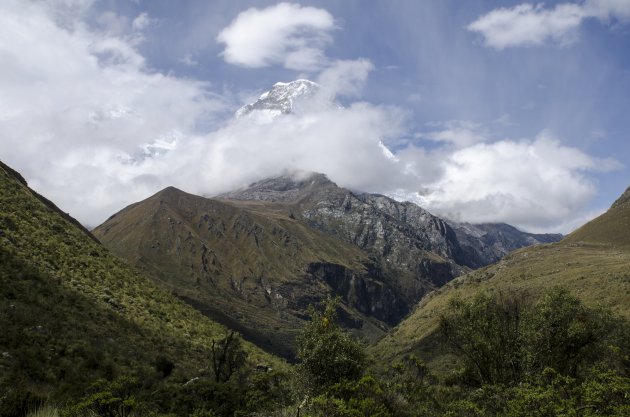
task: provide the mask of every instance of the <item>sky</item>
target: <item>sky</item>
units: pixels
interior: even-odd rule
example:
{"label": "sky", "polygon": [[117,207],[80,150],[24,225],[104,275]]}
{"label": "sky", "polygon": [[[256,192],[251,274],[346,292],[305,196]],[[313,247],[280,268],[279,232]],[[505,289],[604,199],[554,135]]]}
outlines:
{"label": "sky", "polygon": [[[323,172],[341,186],[415,202],[435,214],[460,222],[507,222],[527,231],[567,233],[604,211],[630,184],[630,0],[571,0],[540,3],[482,0],[266,1],[206,0],[1,0],[0,5],[0,159],[23,174],[31,186],[90,228],[98,225],[113,213],[170,185],[195,194],[213,196],[267,177],[301,171]],[[307,112],[284,115],[266,123],[234,117],[235,110],[255,100],[276,83],[302,79],[317,81],[338,106],[311,106]]]}

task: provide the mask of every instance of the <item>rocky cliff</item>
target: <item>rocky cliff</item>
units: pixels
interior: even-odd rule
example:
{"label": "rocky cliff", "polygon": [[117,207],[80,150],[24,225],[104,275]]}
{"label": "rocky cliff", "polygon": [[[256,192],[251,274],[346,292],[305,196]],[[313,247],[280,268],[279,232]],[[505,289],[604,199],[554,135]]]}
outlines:
{"label": "rocky cliff", "polygon": [[383,265],[399,277],[399,284],[413,300],[419,300],[426,292],[427,288],[439,287],[462,273],[497,261],[512,250],[527,246],[558,241],[562,235],[537,235],[526,233],[506,224],[490,224],[476,225],[452,223],[438,217],[410,202],[400,202],[382,195],[357,192],[340,187],[322,174],[295,173],[263,180],[252,184],[244,189],[219,196],[226,199],[274,202],[282,205],[293,217],[314,228],[358,246],[382,261]]}

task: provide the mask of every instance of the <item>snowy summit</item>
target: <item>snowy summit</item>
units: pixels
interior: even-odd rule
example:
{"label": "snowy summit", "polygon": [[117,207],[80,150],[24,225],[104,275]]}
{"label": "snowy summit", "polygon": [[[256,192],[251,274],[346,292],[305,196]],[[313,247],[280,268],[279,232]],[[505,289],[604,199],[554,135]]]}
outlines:
{"label": "snowy summit", "polygon": [[288,83],[278,82],[268,91],[262,94],[256,102],[245,105],[235,112],[235,116],[238,118],[253,114],[267,118],[271,120],[281,114],[300,113],[301,104],[307,99],[313,98],[320,90],[319,84],[309,80],[303,79],[299,79]]}

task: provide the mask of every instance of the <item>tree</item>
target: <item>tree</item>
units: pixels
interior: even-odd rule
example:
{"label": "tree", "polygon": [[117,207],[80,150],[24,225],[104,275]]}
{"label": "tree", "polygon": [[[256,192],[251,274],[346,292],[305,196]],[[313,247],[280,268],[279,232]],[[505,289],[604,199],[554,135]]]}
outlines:
{"label": "tree", "polygon": [[561,374],[576,377],[583,366],[592,363],[599,357],[603,356],[604,342],[611,330],[611,318],[607,315],[586,307],[575,297],[571,295],[564,289],[557,288],[546,292],[536,304],[524,330],[527,335],[526,365],[530,373],[537,373],[547,368],[553,368]]}
{"label": "tree", "polygon": [[467,376],[474,385],[487,384],[501,384],[512,385],[538,375],[547,368],[552,368],[563,376],[578,377],[579,372],[605,355],[606,344],[613,327],[611,316],[588,308],[564,289],[555,288],[546,292],[534,305],[521,295],[494,295],[480,294],[469,300],[453,299],[440,320],[440,332],[452,349],[462,358]]}
{"label": "tree", "polygon": [[356,381],[363,373],[366,362],[366,354],[362,346],[347,333],[340,328],[336,322],[336,310],[339,300],[334,299],[327,302],[323,312],[311,311],[312,318],[297,338],[297,357],[299,361],[299,370],[304,377],[311,392],[317,394],[334,384],[344,381]]}
{"label": "tree", "polygon": [[211,347],[211,358],[213,373],[216,382],[227,382],[232,376],[236,372],[245,364],[246,354],[242,347],[240,336],[231,330],[225,337],[217,341],[213,339]]}
{"label": "tree", "polygon": [[471,300],[455,299],[451,300],[445,314],[441,315],[439,330],[446,341],[456,353],[460,355],[464,362],[468,377],[476,384],[512,383],[520,379],[522,371],[522,346],[523,342],[522,327],[526,307],[528,303],[526,297],[500,295],[494,296],[479,294]]}

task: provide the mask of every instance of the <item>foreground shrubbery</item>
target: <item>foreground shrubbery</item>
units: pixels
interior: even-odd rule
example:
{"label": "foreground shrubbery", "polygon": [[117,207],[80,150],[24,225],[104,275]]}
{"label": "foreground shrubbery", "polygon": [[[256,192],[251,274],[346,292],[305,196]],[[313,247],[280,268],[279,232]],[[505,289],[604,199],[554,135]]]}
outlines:
{"label": "foreground shrubbery", "polygon": [[213,343],[209,350],[208,367],[191,379],[171,376],[168,363],[156,361],[156,370],[161,370],[161,378],[144,378],[140,375],[119,377],[110,381],[100,380],[85,390],[84,397],[55,411],[59,417],[99,416],[110,417],[145,416],[298,416],[302,417],[421,416],[611,416],[630,415],[630,361],[626,324],[601,311],[588,309],[565,291],[553,289],[535,303],[523,297],[479,295],[471,300],[453,300],[441,319],[440,332],[443,341],[459,359],[460,369],[442,381],[432,374],[422,360],[410,355],[398,364],[386,365],[367,357],[363,347],[336,324],[335,303],[330,301],[321,312],[312,311],[312,319],[298,339],[298,364],[291,374],[279,372],[247,361],[238,336],[231,332]]}
{"label": "foreground shrubbery", "polygon": [[[453,299],[442,318],[439,331],[443,342],[459,359],[461,368],[441,382],[431,374],[425,364],[412,355],[400,363],[388,367],[377,360],[372,368],[381,370],[377,376],[354,372],[346,374],[346,378],[328,378],[329,383],[318,383],[304,410],[304,415],[318,416],[559,416],[630,415],[630,355],[627,324],[605,312],[587,308],[577,299],[559,288],[546,293],[536,303],[523,296],[503,295],[480,295],[470,300]],[[333,316],[328,308],[328,314],[316,317],[301,340],[327,340],[336,339],[329,334],[343,331],[329,324]],[[318,361],[323,361],[355,363],[362,356],[342,343],[333,343]],[[331,373],[326,366],[312,368],[324,370],[316,378],[320,378]],[[310,357],[308,363],[317,361]]]}

